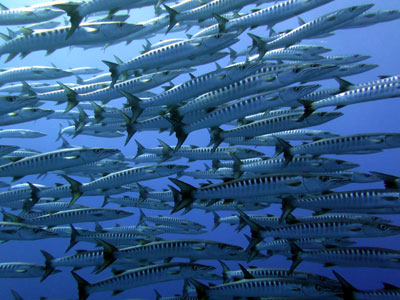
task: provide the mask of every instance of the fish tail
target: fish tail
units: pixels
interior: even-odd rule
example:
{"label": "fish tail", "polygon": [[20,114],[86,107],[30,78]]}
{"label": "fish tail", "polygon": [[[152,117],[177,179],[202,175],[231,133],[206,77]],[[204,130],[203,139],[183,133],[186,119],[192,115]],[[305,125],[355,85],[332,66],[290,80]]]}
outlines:
{"label": "fish tail", "polygon": [[71,271],[72,276],[73,276],[76,281],[78,286],[79,300],[85,300],[89,297],[89,293],[86,291],[88,286],[90,286],[90,284],[85,280],[75,273],[76,272]]}
{"label": "fish tail", "polygon": [[52,255],[44,250],[40,250],[45,259],[45,271],[40,281],[42,282],[43,281],[50,275],[51,275],[51,273],[55,271],[55,268],[53,267],[51,262],[54,258]]}

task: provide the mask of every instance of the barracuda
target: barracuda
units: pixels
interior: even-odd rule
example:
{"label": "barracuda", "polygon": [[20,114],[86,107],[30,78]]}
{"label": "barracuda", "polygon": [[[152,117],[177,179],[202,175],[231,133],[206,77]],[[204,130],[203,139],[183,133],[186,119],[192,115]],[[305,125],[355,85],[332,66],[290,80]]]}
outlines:
{"label": "barracuda", "polygon": [[178,59],[184,59],[197,56],[209,52],[216,52],[237,42],[236,38],[237,34],[231,34],[221,35],[217,34],[217,35],[191,40],[179,42],[155,49],[145,53],[122,64],[117,64],[106,61],[102,61],[108,66],[112,76],[112,80],[111,87],[115,84],[121,74],[129,70],[136,70],[141,69],[143,70],[155,68],[157,66],[175,62]]}
{"label": "barracuda", "polygon": [[212,184],[204,187],[196,188],[179,180],[172,178],[169,179],[179,187],[182,200],[175,198],[176,203],[173,212],[175,212],[189,205],[197,199],[226,199],[247,198],[261,196],[268,196],[282,194],[292,194],[316,192],[320,192],[349,183],[350,180],[335,176],[294,175],[272,175],[270,176],[264,176],[246,179],[240,179],[218,184]]}
{"label": "barracuda", "polygon": [[48,109],[34,108],[30,107],[26,107],[16,111],[5,114],[1,115],[0,126],[10,125],[23,123],[27,122],[45,117],[53,113],[55,111]]}
{"label": "barracuda", "polygon": [[257,243],[262,241],[265,237],[273,237],[294,239],[303,238],[319,238],[323,237],[328,238],[334,238],[357,237],[361,238],[390,236],[400,234],[400,226],[391,225],[381,222],[371,222],[360,220],[350,220],[346,219],[342,220],[307,222],[296,223],[272,228],[263,227],[250,220],[245,213],[239,211],[241,217],[244,222],[250,226],[252,235],[252,238],[250,242],[249,249],[254,248]]}
{"label": "barracuda", "polygon": [[150,222],[155,224],[158,225],[163,225],[177,227],[200,230],[206,227],[205,226],[199,223],[197,223],[193,221],[181,218],[171,217],[159,215],[157,216],[146,216],[141,209],[140,212],[139,224],[142,224],[146,222]]}
{"label": "barracuda", "polygon": [[284,297],[300,299],[322,299],[326,297],[332,297],[340,293],[338,287],[333,287],[329,284],[325,284],[320,281],[315,281],[285,278],[265,278],[249,279],[251,275],[239,281],[213,286],[206,286],[197,281],[191,280],[190,281],[196,288],[198,299],[203,300],[212,298],[217,299],[221,297],[263,297],[267,295],[270,297]]}
{"label": "barracuda", "polygon": [[278,109],[270,111],[265,111],[265,112],[247,116],[244,118],[240,120],[236,123],[240,126],[249,124],[255,121],[258,121],[274,117],[281,117],[297,113],[304,112],[304,110],[300,109],[292,108],[288,108],[290,109]]}
{"label": "barracuda", "polygon": [[205,213],[213,212],[218,211],[236,211],[238,208],[244,211],[250,211],[261,210],[266,208],[270,206],[270,203],[246,202],[242,202],[240,198],[239,200],[227,200],[213,201],[211,205],[208,200],[203,200],[196,202],[192,203],[190,206],[185,209],[184,213],[188,212],[192,209],[200,209],[205,211]]}
{"label": "barracuda", "polygon": [[4,241],[13,240],[36,240],[56,237],[57,235],[54,233],[44,229],[40,227],[12,222],[7,222],[3,221],[5,222],[0,222],[0,240]]}
{"label": "barracuda", "polygon": [[291,256],[290,247],[290,243],[295,243],[304,249],[310,250],[323,249],[337,247],[345,247],[354,245],[356,242],[343,238],[303,238],[299,239],[276,239],[272,241],[268,242],[261,242],[257,244],[254,250],[251,250],[255,253],[266,250],[266,256],[272,256],[276,254],[288,257],[288,260]]}
{"label": "barracuda", "polygon": [[[76,270],[87,267],[91,267],[94,266],[96,271],[104,262],[102,250],[93,250],[89,251],[83,250],[77,250],[75,254],[63,257],[55,258],[49,253],[41,249],[41,252],[45,259],[45,272],[42,277],[42,281],[43,280],[53,273],[57,267],[72,267]],[[133,265],[130,261],[119,260],[115,262],[114,261],[114,265],[124,265],[128,267],[138,267],[137,264]]]}
{"label": "barracuda", "polygon": [[109,243],[116,247],[139,245],[137,244],[146,243],[152,241],[157,241],[163,239],[154,236],[146,235],[142,233],[141,234],[121,232],[92,232],[88,231],[79,233],[72,225],[70,225],[71,229],[70,243],[65,252],[67,252],[73,247],[80,241],[94,243],[97,245],[101,245],[104,243]]}
{"label": "barracuda", "polygon": [[100,160],[114,155],[120,151],[115,149],[95,148],[71,148],[69,149],[59,150],[40,154],[24,158],[15,162],[0,166],[0,176],[11,176],[15,180],[19,179],[26,175],[33,174],[42,174],[51,171],[76,166],[83,164]]}
{"label": "barracuda", "polygon": [[[321,46],[311,45],[293,45],[284,50],[284,48],[271,51],[273,53],[278,51],[282,51],[282,53],[285,53],[285,50],[293,51],[293,54],[298,57],[302,54],[306,55],[305,57],[311,57],[315,58],[320,57],[317,55],[330,51],[330,49]],[[230,55],[231,61],[235,60],[238,57],[242,56],[257,55],[257,43],[261,43],[261,42],[265,44],[274,39],[268,40],[270,39],[266,40],[260,37],[253,34],[248,34],[253,40],[253,45],[249,47],[245,50],[237,52],[230,48]]]}
{"label": "barracuda", "polygon": [[60,174],[69,175],[73,174],[74,175],[87,177],[89,176],[107,173],[113,172],[120,171],[127,168],[128,164],[124,162],[118,160],[110,159],[102,159],[102,160],[95,162],[84,164],[80,166],[76,167],[68,168],[61,170],[53,171],[53,173]]}
{"label": "barracuda", "polygon": [[392,20],[400,18],[400,11],[398,10],[370,10],[368,11],[363,13],[355,18],[349,23],[344,24],[340,28],[340,29],[357,28],[368,26],[378,23],[392,21]]}
{"label": "barracuda", "polygon": [[93,293],[105,291],[113,291],[114,295],[124,291],[124,290],[147,285],[159,282],[171,281],[176,280],[181,280],[187,278],[202,278],[207,279],[213,277],[211,272],[215,269],[214,267],[197,264],[185,263],[171,263],[167,264],[163,264],[134,269],[129,270],[119,275],[114,276],[92,284],[90,284],[81,278],[76,274],[72,272],[73,275],[78,284],[79,296],[79,300],[83,300]]}
{"label": "barracuda", "polygon": [[3,212],[3,215],[17,222],[25,223],[31,225],[43,225],[52,226],[68,224],[74,223],[89,222],[111,220],[127,217],[132,215],[133,213],[120,210],[113,209],[95,208],[85,208],[83,209],[76,209],[58,212],[52,214],[48,214],[30,219],[24,219],[5,212]]}
{"label": "barracuda", "polygon": [[396,133],[373,133],[371,134],[360,134],[336,137],[323,139],[309,143],[292,147],[284,140],[276,138],[277,143],[276,150],[276,156],[283,152],[286,160],[289,161],[297,154],[304,154],[302,155],[310,154],[316,156],[324,154],[367,154],[380,152],[385,149],[395,148],[399,147],[400,134]]}
{"label": "barracuda", "polygon": [[[276,78],[265,74],[260,74],[251,76],[244,79],[206,93],[179,107],[171,112],[177,114],[176,118],[178,119],[182,118],[185,114],[191,111],[197,111],[201,109],[209,109],[214,108],[231,100],[273,90],[280,87]],[[280,90],[276,92],[271,92],[272,96],[278,94],[283,99],[289,98],[293,99],[297,96],[301,97],[306,95],[313,87],[317,88],[317,85],[310,85],[308,86],[301,86],[290,88]]]}
{"label": "barracuda", "polygon": [[46,136],[47,134],[37,131],[26,129],[1,129],[0,132],[0,138],[38,138]]}
{"label": "barracuda", "polygon": [[174,150],[165,143],[160,140],[159,141],[165,149],[163,152],[163,157],[167,158],[171,156],[183,157],[188,159],[189,161],[202,160],[210,160],[231,159],[230,153],[234,153],[240,158],[251,158],[264,155],[263,153],[255,150],[243,148],[233,147],[221,147],[215,150],[210,147],[199,147],[191,149],[177,149],[176,146]]}
{"label": "barracuda", "polygon": [[375,85],[353,89],[315,102],[301,101],[305,106],[305,111],[304,115],[301,119],[305,118],[311,113],[317,109],[323,107],[335,106],[337,109],[349,105],[371,101],[384,99],[391,98],[395,98],[400,96],[400,83],[396,82],[397,83],[391,83],[385,84]]}
{"label": "barracuda", "polygon": [[299,42],[303,39],[318,34],[329,32],[349,21],[361,14],[373,6],[373,4],[369,4],[365,5],[353,6],[347,8],[341,9],[325,15],[298,27],[285,35],[273,41],[266,44],[265,47],[267,49],[259,49],[260,55],[262,56],[266,50],[276,49],[277,48],[290,46]]}
{"label": "barracuda", "polygon": [[163,177],[175,174],[188,168],[187,166],[179,165],[174,165],[151,165],[131,168],[116,172],[105,176],[98,179],[82,185],[79,190],[83,193],[93,190],[100,189],[104,191],[108,189],[130,183],[135,182],[157,178]]}
{"label": "barracuda", "polygon": [[285,140],[318,140],[324,138],[329,138],[334,137],[339,135],[325,131],[309,129],[293,129],[295,130],[290,130],[279,132],[258,136],[253,138],[239,137],[226,138],[223,142],[233,145],[243,145],[266,146],[276,146],[276,141],[275,137],[281,138]]}
{"label": "barracuda", "polygon": [[400,251],[389,249],[373,247],[357,247],[335,248],[318,250],[304,251],[295,244],[291,243],[292,261],[292,265],[289,272],[291,272],[303,261],[310,261],[324,264],[325,267],[329,267],[339,265],[345,267],[393,268],[398,268],[400,261]]}
{"label": "barracuda", "polygon": [[[262,226],[271,227],[277,227],[281,226],[285,223],[290,224],[298,222],[310,222],[333,221],[339,221],[343,220],[354,221],[379,222],[377,221],[383,222],[390,223],[390,220],[368,215],[363,214],[349,213],[325,213],[327,214],[299,217],[295,218],[293,215],[289,214],[283,218],[278,216],[270,215],[265,216],[259,215],[247,215],[248,219]],[[238,225],[237,231],[240,231],[247,225],[239,215],[234,215],[227,217],[222,218],[214,213],[214,228],[216,228],[222,223],[226,223],[232,225]]]}
{"label": "barracuda", "polygon": [[8,9],[3,6],[3,8],[0,12],[0,25],[21,25],[26,24],[37,23],[45,21],[50,20],[59,16],[64,13],[62,11],[48,7],[39,7],[31,6],[18,8]]}
{"label": "barracuda", "polygon": [[370,58],[370,56],[366,55],[355,54],[353,55],[333,56],[323,56],[322,60],[318,60],[314,61],[317,63],[326,64],[343,65],[346,65],[362,61]]}
{"label": "barracuda", "polygon": [[153,163],[170,162],[175,161],[181,159],[178,157],[171,157],[165,160],[162,156],[155,154],[141,154],[141,155],[129,158],[126,159],[129,160],[135,163],[135,164],[148,163]]}
{"label": "barracuda", "polygon": [[244,29],[251,27],[255,28],[262,25],[267,25],[271,28],[275,24],[295,16],[312,9],[323,5],[332,1],[333,0],[319,0],[315,1],[301,0],[288,0],[257,11],[239,18],[234,19],[230,21],[223,20],[220,18],[217,19],[220,24],[211,26],[195,34],[193,38],[204,36],[221,32],[227,32]]}
{"label": "barracuda", "polygon": [[286,278],[290,277],[294,279],[312,281],[317,282],[319,281],[323,283],[338,287],[340,286],[338,282],[328,277],[311,273],[304,272],[298,271],[292,273],[294,274],[289,274],[289,270],[285,269],[260,268],[256,267],[252,267],[245,269],[240,264],[241,270],[230,270],[226,264],[220,261],[220,263],[223,269],[223,275],[224,283],[232,282],[237,281],[244,279],[249,276],[249,274],[255,278]]}
{"label": "barracuda", "polygon": [[159,201],[147,199],[135,198],[127,196],[125,196],[122,198],[111,198],[106,196],[104,199],[103,206],[103,208],[106,204],[111,203],[119,204],[122,207],[134,207],[150,209],[157,210],[169,210],[173,208],[172,206],[167,203],[166,203]]}
{"label": "barracuda", "polygon": [[[378,65],[374,64],[366,64],[365,63],[361,64],[339,65],[338,65],[336,69],[329,73],[324,74],[320,76],[317,78],[313,78],[313,80],[318,80],[331,79],[337,77],[342,77],[354,75],[366,72],[373,69],[378,67]],[[303,81],[308,83],[308,80]]]}
{"label": "barracuda", "polygon": [[326,195],[314,196],[296,199],[289,199],[285,205],[285,213],[289,213],[296,208],[303,208],[318,211],[331,211],[340,212],[342,208],[345,212],[348,209],[365,209],[382,208],[399,207],[400,201],[400,193],[396,191],[380,190],[360,190],[354,191],[338,192]]}
{"label": "barracuda", "polygon": [[139,30],[143,26],[121,22],[106,22],[104,23],[89,23],[87,26],[79,28],[74,36],[67,40],[66,37],[71,27],[62,27],[54,29],[34,31],[26,35],[22,35],[8,41],[0,46],[0,55],[7,53],[11,53],[6,60],[7,63],[19,53],[24,57],[33,51],[44,50],[49,54],[60,48],[81,44],[87,44],[106,43],[128,35]]}
{"label": "barracuda", "polygon": [[56,79],[66,77],[73,75],[72,73],[54,67],[35,66],[31,67],[23,67],[7,69],[1,69],[0,76],[0,85],[11,82],[31,80],[45,80]]}
{"label": "barracuda", "polygon": [[[23,278],[42,277],[45,272],[45,267],[42,265],[30,263],[14,262],[10,263],[0,263],[0,278]],[[53,270],[54,274],[61,272],[60,270]]]}
{"label": "barracuda", "polygon": [[244,172],[265,174],[278,173],[307,173],[312,172],[316,173],[321,172],[331,172],[359,167],[359,165],[341,160],[325,158],[313,158],[301,156],[294,158],[290,163],[285,166],[285,159],[283,158],[264,160],[248,164],[243,164],[233,153],[234,163],[233,167],[236,178],[240,177]]}
{"label": "barracuda", "polygon": [[[218,126],[236,119],[241,119],[248,115],[267,110],[284,106],[290,106],[289,103],[298,99],[303,95],[308,93],[318,88],[318,84],[313,86],[306,86],[302,87],[288,88],[276,93],[268,93],[244,99],[224,106],[210,112],[205,117],[186,125],[182,124],[173,119],[171,120],[178,139],[177,149],[181,146],[190,132],[201,129],[210,127],[210,128]],[[217,105],[218,103],[213,104]]]}
{"label": "barracuda", "polygon": [[[266,119],[258,121],[245,125],[240,126],[233,129],[225,130],[218,128],[211,129],[210,136],[210,144],[214,144],[213,149],[216,149],[223,142],[225,138],[234,137],[252,137],[264,134],[277,132],[281,131],[314,126],[328,122],[343,115],[342,113],[334,112],[323,112],[319,114],[314,113],[312,119],[312,116],[300,122],[297,121],[302,114],[300,113],[295,113]],[[303,122],[308,120],[310,122]]]}
{"label": "barracuda", "polygon": [[213,259],[228,259],[239,251],[243,250],[241,247],[214,241],[194,239],[184,239],[180,240],[174,240],[154,242],[143,245],[118,249],[107,243],[102,243],[104,250],[104,264],[100,270],[104,270],[106,268],[116,260],[123,259],[130,259],[142,263],[146,263],[154,261],[158,261],[167,258],[173,258],[177,257],[184,258],[189,258],[194,260]]}

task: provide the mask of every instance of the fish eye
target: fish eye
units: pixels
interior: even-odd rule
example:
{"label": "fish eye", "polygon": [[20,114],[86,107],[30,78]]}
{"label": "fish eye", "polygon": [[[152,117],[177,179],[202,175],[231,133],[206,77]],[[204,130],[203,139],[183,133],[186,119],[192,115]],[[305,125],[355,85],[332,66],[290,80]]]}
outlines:
{"label": "fish eye", "polygon": [[320,180],[323,182],[327,182],[329,179],[329,177],[327,176],[324,176],[320,177]]}
{"label": "fish eye", "polygon": [[170,71],[165,71],[161,74],[165,75],[169,75]]}
{"label": "fish eye", "polygon": [[301,70],[301,68],[296,68],[294,69],[293,70],[294,73],[299,73]]}
{"label": "fish eye", "polygon": [[198,270],[198,266],[197,265],[193,265],[192,268],[192,270],[197,271]]}
{"label": "fish eye", "polygon": [[221,34],[218,34],[214,36],[216,37],[214,38],[219,39],[221,36]]}
{"label": "fish eye", "polygon": [[322,291],[323,289],[320,285],[316,285],[315,287],[317,291]]}
{"label": "fish eye", "polygon": [[124,23],[119,23],[118,25],[119,27],[123,27]]}
{"label": "fish eye", "polygon": [[242,70],[246,69],[246,66],[245,65],[242,65],[238,68]]}
{"label": "fish eye", "polygon": [[42,231],[41,230],[40,228],[34,228],[33,231],[34,233],[38,233]]}
{"label": "fish eye", "polygon": [[294,91],[300,91],[300,87],[294,87]]}
{"label": "fish eye", "polygon": [[99,149],[94,149],[95,154],[96,153],[100,153],[102,151]]}
{"label": "fish eye", "polygon": [[38,112],[38,109],[32,108],[34,109],[31,109],[32,112]]}
{"label": "fish eye", "polygon": [[385,230],[389,227],[387,225],[383,224],[379,224],[378,227],[380,230]]}
{"label": "fish eye", "polygon": [[10,96],[9,97],[5,97],[6,101],[11,102],[13,102],[15,98]]}

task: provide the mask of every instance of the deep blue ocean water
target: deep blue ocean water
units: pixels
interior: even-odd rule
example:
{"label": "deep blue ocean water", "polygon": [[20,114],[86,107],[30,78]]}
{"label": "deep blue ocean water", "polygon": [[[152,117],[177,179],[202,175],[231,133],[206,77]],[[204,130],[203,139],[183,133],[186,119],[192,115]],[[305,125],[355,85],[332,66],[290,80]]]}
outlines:
{"label": "deep blue ocean water", "polygon": [[[337,31],[335,35],[328,38],[310,40],[303,43],[325,46],[333,50],[326,55],[363,54],[372,56],[365,63],[378,64],[378,68],[362,74],[346,77],[346,80],[356,83],[376,80],[378,75],[399,75],[400,66],[399,51],[400,41],[399,20],[359,29],[349,29]],[[392,132],[399,132],[400,99],[396,98],[350,106],[340,109],[344,116],[316,128],[325,129],[342,135],[359,133]],[[48,56],[42,51],[32,53],[22,60],[18,57],[4,65],[5,56],[1,58],[0,68],[38,65],[49,66],[53,63],[60,68],[88,66],[108,70],[101,60],[114,61],[113,54],[126,61],[138,55],[145,41],[134,41],[127,46],[123,43],[104,49],[97,48],[84,51],[78,48],[68,49],[61,49]],[[0,279],[0,299],[11,299],[10,289],[17,290],[24,299],[36,299],[40,297],[77,299],[77,286],[67,268],[60,273],[52,275],[43,282],[39,282],[40,278],[26,279]],[[37,241],[10,241],[0,245],[0,262],[24,262],[43,263],[43,258],[39,250],[44,249],[56,257],[63,256],[69,241],[65,239],[48,239]],[[37,121],[9,126],[3,128],[26,128],[45,132],[48,136],[38,139],[25,140],[19,139],[3,139],[0,143],[30,148],[45,152],[56,149],[61,143],[56,141],[60,122],[65,127],[67,121],[42,119]],[[380,288],[383,281],[400,286],[400,270],[335,267],[335,269],[357,288],[364,289]],[[338,158],[361,164],[357,171],[377,171],[390,174],[399,175],[400,149],[391,149],[377,154],[363,155],[343,155]],[[207,226],[210,232],[195,237],[221,241],[247,247],[247,242],[243,234],[248,234],[248,229],[243,230],[240,234],[234,232],[234,227],[224,224],[212,232],[213,218],[211,213],[206,214],[199,210],[194,210],[183,216]],[[361,0],[357,1],[336,0],[328,4],[301,15],[304,20],[309,21],[325,13],[354,4],[376,3],[374,9],[400,9],[399,0],[373,1]],[[119,148],[125,156],[136,155],[136,144],[132,141],[124,147],[125,138],[98,138],[79,135],[73,139],[67,138],[74,145]],[[164,296],[181,293],[182,282],[168,282],[161,284],[132,289],[112,298],[115,299],[131,299],[135,298],[154,299],[154,287]],[[147,147],[158,146],[157,137],[171,144],[175,144],[176,138],[165,133],[151,132],[146,131],[135,134],[134,138]],[[384,238],[358,239],[359,245],[385,247],[400,250],[399,236]],[[260,260],[250,263],[261,267],[278,267],[289,268],[291,263],[278,255],[266,260]],[[129,23],[143,21],[154,17],[153,8],[148,8],[130,11]],[[331,268],[324,268],[318,264],[303,262],[298,269],[333,277]],[[209,138],[207,130],[201,130],[191,134],[185,143],[206,146]],[[31,182],[49,185],[63,181],[59,177],[50,175],[38,179],[34,176],[29,176],[17,182]],[[78,273],[91,283],[111,275],[108,270],[97,276],[92,275],[87,268]],[[11,8],[39,3],[42,1],[19,0],[21,1],[2,0],[2,4]],[[165,189],[170,182],[165,178],[149,181],[143,183],[158,190]],[[82,197],[78,202],[93,207],[101,206],[103,197]],[[136,224],[139,216],[139,209],[127,208],[136,215],[116,221],[121,225]],[[380,183],[359,185],[353,184],[337,190],[347,190],[373,188],[382,188],[384,184]],[[276,25],[274,29],[278,31],[298,26],[296,17]],[[243,49],[252,43],[244,32],[233,48],[237,50]],[[150,39],[152,43],[165,38],[185,37],[185,32],[167,34],[160,34]],[[203,161],[189,163],[183,159],[176,164],[189,164],[190,170],[203,169]],[[214,63],[196,68],[195,76],[215,69]],[[272,206],[255,214],[280,214],[280,206]],[[111,293],[96,293],[88,299],[111,299]],[[258,147],[257,150],[263,152],[269,157],[275,150],[271,147]],[[269,34],[264,26],[251,31],[261,36]],[[176,84],[188,80],[189,76],[185,73],[172,81]],[[80,243],[73,249],[92,249],[92,244]],[[396,215],[385,215],[395,224],[400,225],[400,218]],[[323,87],[332,87],[338,85],[332,80],[322,81]],[[183,181],[196,185],[201,181],[182,176]],[[111,101],[109,105],[120,106],[126,101],[121,99]],[[115,225],[115,221],[101,222],[105,227]],[[165,238],[186,238],[181,235],[164,235]],[[222,67],[228,64],[228,57],[218,62]],[[228,261],[228,265],[234,269],[238,267],[237,262]],[[158,215],[158,211],[144,210],[147,215]],[[216,261],[202,262],[220,268]],[[71,77],[60,80],[64,82],[73,82],[75,78]],[[199,28],[194,27],[187,33],[194,34]],[[64,109],[63,104],[57,107],[46,105],[55,109]],[[229,216],[231,212],[221,212],[220,216]],[[77,224],[94,228],[90,223]],[[255,6],[248,6],[242,11],[248,11]],[[4,25],[0,31],[6,33],[6,29]],[[162,92],[159,87],[151,91]],[[262,8],[271,4],[263,4]],[[119,206],[107,205],[111,208]],[[168,215],[168,211],[160,213]]]}

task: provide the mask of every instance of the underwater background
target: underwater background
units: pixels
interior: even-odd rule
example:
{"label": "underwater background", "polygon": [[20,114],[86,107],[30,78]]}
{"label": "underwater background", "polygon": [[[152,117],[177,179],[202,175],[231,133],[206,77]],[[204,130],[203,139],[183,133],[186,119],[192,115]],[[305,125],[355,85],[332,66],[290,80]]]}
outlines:
{"label": "underwater background", "polygon": [[[344,78],[353,83],[360,83],[378,79],[378,75],[393,75],[400,74],[399,48],[400,44],[400,19],[389,22],[373,25],[365,28],[338,30],[334,36],[318,39],[308,40],[302,43],[324,46],[333,50],[325,55],[361,54],[372,56],[364,63],[377,64],[377,68],[361,74]],[[342,135],[362,133],[391,133],[400,132],[400,98],[392,98],[349,106],[339,109],[344,115],[337,119],[315,127]],[[96,48],[85,50],[76,47],[60,49],[46,57],[44,51],[33,52],[22,60],[18,57],[5,64],[3,56],[0,62],[0,68],[40,65],[50,67],[52,63],[62,69],[86,66],[99,68],[108,71],[102,60],[114,61],[113,54],[126,61],[138,55],[146,41],[142,40],[135,40],[128,45],[121,43],[104,49]],[[24,279],[0,278],[0,299],[12,299],[10,289],[16,290],[25,299],[37,299],[41,297],[69,299],[77,299],[77,284],[66,268],[60,273],[52,275],[41,283],[39,278]],[[35,241],[9,241],[0,245],[0,262],[30,262],[39,264],[45,262],[39,250],[44,249],[55,257],[63,256],[70,240],[58,238]],[[125,137],[115,138],[102,138],[79,135],[73,139],[65,137],[72,144],[78,146],[118,148],[126,156],[136,155],[135,139],[147,148],[157,147],[159,138],[171,145],[176,145],[175,135],[169,136],[168,132],[146,131],[136,133],[131,141],[124,147]],[[30,148],[43,152],[55,150],[62,142],[57,140],[59,125],[67,126],[68,122],[64,120],[47,120],[43,118],[35,121],[9,126],[3,126],[2,129],[21,128],[36,130],[46,133],[48,136],[37,139],[2,139],[1,144],[17,145],[22,148]],[[333,268],[356,287],[360,289],[379,289],[382,281],[400,286],[399,270],[394,269],[364,268],[346,268],[338,266]],[[360,155],[326,155],[360,164],[355,170],[364,172],[375,171],[399,176],[400,149],[389,149],[376,154]],[[194,209],[182,217],[201,223],[207,227],[209,232],[192,237],[225,242],[245,247],[249,244],[244,236],[250,232],[247,227],[239,233],[234,232],[234,227],[223,223],[213,232],[213,214]],[[181,293],[183,281],[174,281],[127,290],[112,299],[154,299],[155,295],[153,289],[157,289],[163,297]],[[306,22],[324,14],[350,5],[374,3],[374,9],[400,9],[399,0],[371,1],[356,1],[337,0],[300,15]],[[400,250],[400,240],[399,235],[381,238],[355,239],[360,246],[373,246]],[[282,256],[276,255],[265,260],[255,260],[249,264],[261,267],[269,267],[290,268],[291,262]],[[153,7],[129,10],[130,17],[127,22],[135,23],[153,18],[155,13]],[[204,129],[190,134],[184,143],[188,145],[207,146],[209,139],[208,131]],[[31,182],[51,186],[58,182],[63,182],[62,178],[50,174],[38,179],[34,176],[27,176],[16,183]],[[296,269],[333,277],[332,268],[325,268],[316,263],[304,262]],[[113,226],[117,223],[123,225],[136,225],[139,217],[139,208],[122,208],[135,213],[133,216],[115,221],[100,222],[103,227]],[[90,269],[79,270],[79,275],[91,282],[110,276],[111,272],[107,269],[99,275],[92,275]],[[351,184],[334,191],[378,188],[383,188],[383,182],[362,184]],[[156,179],[142,183],[159,191],[167,188],[170,181],[166,178]],[[82,197],[77,202],[92,207],[100,207],[104,197]],[[148,39],[154,43],[166,38],[187,38],[184,32],[160,34]],[[295,17],[274,26],[275,32],[299,26]],[[242,50],[252,44],[245,31],[240,37],[240,41],[231,47],[236,50]],[[12,8],[39,3],[42,1],[11,1],[0,1],[5,6]],[[250,213],[263,215],[267,214],[280,215],[281,207],[273,204],[268,208]],[[203,161],[188,162],[183,158],[172,163],[189,165],[191,170],[204,169]],[[215,69],[214,63],[196,67],[195,75],[200,75]],[[89,299],[111,299],[111,292],[92,294]],[[267,156],[273,156],[275,147],[257,147],[256,150],[263,152]],[[268,36],[265,25],[250,31],[260,36]],[[143,209],[146,215],[169,215],[169,211],[159,211]],[[188,74],[184,74],[172,80],[175,85],[190,79]],[[333,79],[320,81],[324,88],[338,86]],[[196,180],[189,177],[183,177],[180,179],[195,186],[205,180]],[[119,108],[126,102],[124,97],[108,103]],[[93,249],[92,244],[81,242],[73,249]],[[399,215],[384,215],[395,224],[400,225]],[[168,234],[161,237],[168,239],[189,238],[189,236]],[[201,263],[212,265],[220,270],[220,266],[216,260],[201,261]],[[53,109],[64,109],[64,104],[56,106],[51,103],[42,107]],[[223,67],[229,64],[229,56],[217,62]],[[237,269],[239,262],[225,261],[233,269]],[[76,225],[93,229],[94,223],[77,224]],[[308,212],[298,209],[294,215],[308,215]],[[256,6],[248,5],[240,12],[248,12]],[[198,27],[194,26],[187,32],[193,34],[199,31]],[[221,216],[229,216],[236,212],[217,212]],[[74,82],[74,77],[57,80],[64,82]],[[158,93],[162,92],[162,88],[158,87],[150,91]],[[6,26],[0,26],[0,32],[7,33]],[[107,208],[118,208],[118,205],[108,204]],[[266,3],[259,7],[265,8],[273,3]],[[82,176],[76,179],[84,183]],[[8,177],[2,181],[10,182]],[[57,19],[64,22],[63,17]]]}

